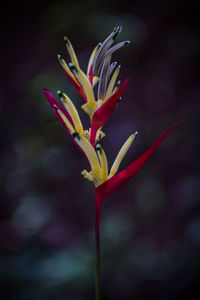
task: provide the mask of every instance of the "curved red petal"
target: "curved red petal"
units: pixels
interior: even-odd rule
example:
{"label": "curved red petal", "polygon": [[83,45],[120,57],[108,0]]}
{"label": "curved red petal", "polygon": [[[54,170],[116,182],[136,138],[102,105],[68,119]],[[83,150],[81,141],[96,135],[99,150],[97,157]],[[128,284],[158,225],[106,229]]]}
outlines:
{"label": "curved red petal", "polygon": [[139,172],[148,159],[168,134],[180,125],[180,123],[177,123],[170,128],[159,137],[150,148],[149,148],[140,156],[134,161],[125,169],[120,172],[99,186],[97,188],[99,193],[101,193],[103,198],[107,197],[114,193],[115,192],[126,183],[138,172]]}
{"label": "curved red petal", "polygon": [[127,85],[129,81],[129,79],[125,80],[122,86],[97,110],[94,114],[91,121],[91,130],[90,141],[93,146],[94,146],[95,143],[96,133],[99,128],[105,124],[110,117],[114,110],[118,101]]}
{"label": "curved red petal", "polygon": [[54,105],[56,105],[63,113],[72,125],[74,128],[74,124],[71,117],[65,108],[61,104],[48,89],[45,88],[43,89],[45,97],[50,105],[51,107],[51,108],[59,121],[65,128],[68,132],[69,131],[62,119],[55,107]]}
{"label": "curved red petal", "polygon": [[[87,98],[81,85],[78,85],[76,81],[69,75],[65,69],[64,70],[65,72],[70,81],[76,90],[83,99],[87,102]],[[76,80],[78,81],[77,78]]]}

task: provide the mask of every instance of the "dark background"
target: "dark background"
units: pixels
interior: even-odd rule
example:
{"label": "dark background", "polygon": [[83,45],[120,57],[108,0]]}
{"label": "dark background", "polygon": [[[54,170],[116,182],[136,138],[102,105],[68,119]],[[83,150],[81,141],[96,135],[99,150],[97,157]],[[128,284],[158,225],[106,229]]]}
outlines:
{"label": "dark background", "polygon": [[[27,300],[71,300],[94,299],[94,248],[93,225],[94,193],[93,186],[79,174],[84,168],[89,169],[87,161],[75,147],[51,111],[41,89],[45,86],[54,92],[58,89],[65,91],[79,108],[83,102],[71,86],[57,60],[58,52],[68,61],[68,57],[63,40],[64,34],[69,37],[77,53],[80,63],[84,70],[93,47],[110,33],[116,25],[123,24],[123,30],[117,40],[131,40],[131,44],[114,54],[113,59],[121,63],[120,80],[131,78],[122,100],[104,129],[106,136],[102,143],[111,165],[122,144],[131,133],[138,130],[139,134],[121,166],[124,167],[144,151],[160,134],[174,123],[181,121],[182,125],[168,136],[139,174],[116,194],[106,201],[102,216],[102,299],[107,300],[115,299],[136,300],[194,299],[198,298],[200,267],[200,214],[199,189],[200,183],[198,170],[199,152],[198,148],[199,134],[199,45],[197,38],[199,34],[199,19],[197,7],[193,1],[119,1],[63,1],[4,2],[1,5],[0,27],[1,31],[0,130],[1,155],[0,170],[0,299]],[[83,112],[79,109],[87,129],[88,121]]]}

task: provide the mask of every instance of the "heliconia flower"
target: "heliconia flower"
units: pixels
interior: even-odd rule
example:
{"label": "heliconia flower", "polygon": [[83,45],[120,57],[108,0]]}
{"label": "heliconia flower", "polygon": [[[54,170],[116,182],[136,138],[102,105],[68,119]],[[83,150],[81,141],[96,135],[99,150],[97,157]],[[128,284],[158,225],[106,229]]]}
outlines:
{"label": "heliconia flower", "polygon": [[[111,57],[113,52],[130,42],[129,41],[121,42],[113,45],[117,36],[122,30],[122,26],[117,26],[109,36],[105,40],[103,43],[99,43],[94,49],[90,57],[86,73],[81,69],[77,58],[71,43],[68,38],[64,38],[65,42],[71,61],[68,65],[59,54],[58,58],[66,74],[77,91],[84,99],[86,103],[81,108],[90,116],[90,129],[84,129],[78,112],[72,101],[65,93],[58,91],[59,101],[56,98],[48,89],[44,89],[44,94],[58,120],[62,124],[69,134],[76,146],[83,152],[87,159],[91,169],[88,171],[84,169],[81,173],[83,177],[94,183],[96,199],[95,204],[96,209],[95,228],[97,263],[97,292],[96,300],[100,300],[99,291],[100,250],[99,229],[100,215],[104,199],[108,197],[118,190],[136,174],[138,173],[152,154],[169,133],[175,129],[179,124],[174,125],[165,132],[155,141],[153,145],[127,167],[123,170],[118,172],[122,160],[132,144],[137,134],[137,130],[124,142],[109,171],[106,153],[99,143],[101,139],[105,136],[101,129],[111,116],[128,83],[129,79],[125,80],[121,86],[117,79],[120,69],[116,62],[111,63]],[[98,83],[97,93],[95,93],[94,88]]]}

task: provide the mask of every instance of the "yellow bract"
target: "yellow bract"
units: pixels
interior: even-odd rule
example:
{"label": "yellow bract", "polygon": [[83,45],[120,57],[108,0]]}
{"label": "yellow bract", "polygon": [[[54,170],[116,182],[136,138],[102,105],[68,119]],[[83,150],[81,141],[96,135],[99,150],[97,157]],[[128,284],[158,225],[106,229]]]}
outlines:
{"label": "yellow bract", "polygon": [[85,73],[79,68],[78,68],[74,65],[70,63],[69,66],[71,70],[75,75],[79,81],[84,91],[87,98],[87,103],[91,108],[95,108],[96,106],[96,104],[93,89],[89,80],[89,79]]}
{"label": "yellow bract", "polygon": [[108,86],[105,98],[106,101],[112,94],[116,80],[120,70],[120,66],[118,66],[114,73],[113,74],[113,75]]}
{"label": "yellow bract", "polygon": [[64,106],[68,112],[72,119],[76,130],[79,134],[83,134],[83,127],[78,113],[73,103],[70,99],[65,93],[62,93],[59,91],[57,92],[60,97],[61,100]]}
{"label": "yellow bract", "polygon": [[99,176],[101,172],[101,170],[98,158],[96,152],[88,140],[84,135],[77,135],[79,134],[75,135],[75,139],[77,143],[84,152],[86,155],[90,163],[91,168],[93,173]]}
{"label": "yellow bract", "polygon": [[99,43],[94,49],[90,57],[87,69],[87,77],[89,75],[90,69],[94,60],[95,57],[98,50],[101,45],[101,43]]}
{"label": "yellow bract", "polygon": [[67,118],[61,110],[55,105],[54,106],[58,112],[66,126],[69,130],[70,132],[74,132],[75,129],[74,128]]}
{"label": "yellow bract", "polygon": [[64,37],[64,40],[66,44],[66,47],[68,51],[69,55],[71,59],[71,61],[78,69],[79,67],[79,65],[78,60],[76,56],[75,52],[70,41],[67,37]]}

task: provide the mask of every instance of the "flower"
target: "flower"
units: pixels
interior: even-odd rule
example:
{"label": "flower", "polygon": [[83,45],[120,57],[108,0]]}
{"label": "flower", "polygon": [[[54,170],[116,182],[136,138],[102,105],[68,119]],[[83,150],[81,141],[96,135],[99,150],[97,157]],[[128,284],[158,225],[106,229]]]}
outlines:
{"label": "flower", "polygon": [[[104,182],[113,175],[114,166],[109,173],[108,174],[107,159],[104,150],[98,143],[105,135],[102,131],[102,127],[107,121],[111,115],[128,83],[128,78],[120,87],[120,82],[116,82],[121,67],[115,62],[111,63],[111,57],[113,52],[125,45],[129,45],[129,41],[120,42],[113,45],[117,36],[122,30],[122,26],[117,26],[101,45],[100,42],[94,49],[88,63],[87,73],[83,72],[80,67],[75,52],[69,39],[65,37],[64,39],[71,61],[68,65],[59,54],[58,58],[65,72],[75,88],[86,102],[81,108],[90,116],[91,125],[88,130],[84,130],[78,112],[70,98],[64,93],[60,91],[57,92],[61,102],[59,102],[48,89],[44,89],[44,94],[57,118],[67,131],[75,143],[82,151],[88,159],[91,169],[89,172],[85,170],[81,172],[83,176],[94,183],[96,187]],[[124,146],[120,153],[120,162],[126,151]],[[125,144],[130,146],[130,141],[134,141],[132,135]],[[97,96],[95,98],[94,87],[98,84]]]}
{"label": "flower", "polygon": [[[99,231],[100,215],[102,206],[104,199],[114,193],[133,177],[143,166],[152,154],[169,133],[175,129],[180,123],[176,124],[163,133],[147,150],[127,167],[118,173],[119,167],[123,159],[133,142],[137,134],[137,131],[130,136],[125,142],[121,148],[112,165],[109,171],[107,158],[104,150],[100,144],[101,140],[105,135],[102,129],[103,125],[108,121],[114,110],[128,83],[129,79],[125,80],[122,86],[117,79],[121,67],[115,62],[111,63],[111,59],[113,52],[125,45],[129,45],[129,41],[121,42],[114,44],[116,38],[123,28],[121,26],[117,26],[103,43],[99,43],[94,49],[90,57],[86,74],[80,67],[75,52],[69,39],[65,37],[64,39],[71,61],[68,65],[60,55],[58,55],[59,61],[69,79],[77,91],[85,101],[81,108],[89,115],[90,121],[90,129],[84,129],[77,110],[70,98],[64,93],[58,90],[59,102],[56,98],[48,89],[44,88],[44,94],[52,109],[59,121],[67,131],[75,144],[85,155],[90,165],[91,171],[84,170],[80,173],[95,185],[96,197],[95,207],[96,207],[95,229],[97,258],[97,286],[99,283],[100,257]],[[94,88],[98,84],[97,95],[95,95]]]}
{"label": "flower", "polygon": [[[81,70],[76,54],[69,39],[65,37],[64,39],[71,61],[68,65],[59,54],[58,58],[65,72],[75,88],[86,102],[81,108],[89,115],[91,124],[89,130],[84,130],[78,112],[70,98],[64,93],[60,91],[57,92],[61,102],[59,102],[49,90],[44,89],[44,94],[57,118],[65,128],[74,142],[85,155],[89,162],[91,169],[90,171],[83,170],[81,174],[88,180],[93,182],[98,191],[105,196],[109,195],[120,186],[133,176],[132,173],[138,172],[144,164],[140,161],[146,161],[158,145],[160,143],[156,143],[156,147],[150,148],[151,150],[145,152],[141,158],[137,160],[124,170],[116,175],[121,162],[135,138],[137,132],[131,135],[124,144],[118,154],[109,172],[107,158],[102,146],[98,143],[105,135],[101,130],[103,125],[108,121],[128,83],[129,79],[125,80],[120,87],[120,82],[116,82],[121,67],[115,62],[111,63],[111,57],[113,52],[125,45],[129,45],[129,41],[120,42],[113,45],[117,36],[122,30],[122,26],[117,26],[101,45],[100,43],[95,47],[88,62],[87,73]],[[97,97],[95,97],[94,88],[97,83],[98,85]]]}

